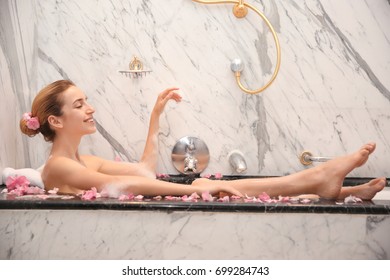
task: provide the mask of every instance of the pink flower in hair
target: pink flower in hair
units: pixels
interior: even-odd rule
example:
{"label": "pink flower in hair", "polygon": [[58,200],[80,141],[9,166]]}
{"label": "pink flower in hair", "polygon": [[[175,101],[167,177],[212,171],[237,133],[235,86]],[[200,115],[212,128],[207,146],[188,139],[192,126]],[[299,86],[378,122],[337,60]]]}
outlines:
{"label": "pink flower in hair", "polygon": [[29,129],[36,130],[40,128],[40,125],[37,117],[33,117],[28,120],[27,121],[27,126]]}
{"label": "pink flower in hair", "polygon": [[26,120],[26,124],[29,129],[35,130],[39,129],[40,126],[39,121],[37,117],[31,117],[31,113],[24,113],[23,115],[23,119]]}

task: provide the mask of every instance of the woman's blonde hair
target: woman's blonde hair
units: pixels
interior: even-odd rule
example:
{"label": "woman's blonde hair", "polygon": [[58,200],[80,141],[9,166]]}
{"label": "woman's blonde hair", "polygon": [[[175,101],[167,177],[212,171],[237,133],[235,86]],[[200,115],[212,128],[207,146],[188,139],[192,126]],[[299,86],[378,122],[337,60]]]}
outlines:
{"label": "woman's blonde hair", "polygon": [[75,86],[73,82],[68,80],[58,80],[48,85],[41,90],[35,98],[32,105],[31,113],[31,117],[37,117],[40,125],[38,129],[34,130],[27,127],[27,122],[25,118],[20,119],[20,128],[22,132],[30,137],[34,136],[40,132],[44,137],[45,140],[49,142],[53,142],[55,135],[55,131],[52,130],[48,122],[48,118],[50,115],[57,116],[61,116],[62,114],[63,101],[62,98],[62,93],[72,86]]}

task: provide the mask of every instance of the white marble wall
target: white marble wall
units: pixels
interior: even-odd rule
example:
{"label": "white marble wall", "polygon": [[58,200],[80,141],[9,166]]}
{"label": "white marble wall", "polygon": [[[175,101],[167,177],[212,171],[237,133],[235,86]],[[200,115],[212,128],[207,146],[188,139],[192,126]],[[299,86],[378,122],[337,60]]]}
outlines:
{"label": "white marble wall", "polygon": [[[161,121],[159,172],[176,173],[170,159],[171,149],[179,138],[186,135],[199,137],[207,143],[212,157],[206,173],[221,172],[228,175],[232,172],[227,160],[227,154],[234,149],[239,149],[247,156],[248,174],[281,175],[303,169],[297,158],[303,150],[308,149],[317,155],[328,156],[340,155],[353,151],[366,141],[375,141],[378,145],[377,152],[365,166],[350,175],[364,177],[389,176],[390,136],[390,5],[388,0],[342,1],[335,0],[275,1],[247,0],[268,16],[279,37],[282,53],[282,62],[279,75],[271,87],[260,95],[248,96],[238,89],[230,69],[230,60],[240,56],[246,63],[242,82],[250,88],[260,87],[271,77],[276,60],[274,43],[271,34],[259,17],[252,12],[244,19],[236,19],[231,12],[232,5],[203,5],[187,0],[112,0],[59,1],[41,0],[6,0],[0,2],[0,167],[37,167],[44,163],[49,147],[41,137],[27,138],[19,133],[18,122],[23,112],[29,111],[33,97],[41,87],[57,79],[71,79],[84,90],[97,111],[95,115],[99,125],[98,133],[85,139],[81,150],[109,158],[119,155],[126,160],[138,160],[142,154],[149,116],[158,92],[169,86],[178,86],[183,96],[182,104],[169,104]],[[129,79],[117,72],[126,69],[133,55],[140,57],[152,73],[141,79]]]}
{"label": "white marble wall", "polygon": [[388,234],[390,227],[390,215],[301,214],[227,213],[193,212],[174,212],[170,213],[150,211],[84,211],[80,216],[80,211],[66,210],[1,210],[0,215],[0,259],[210,259],[365,259],[390,259],[390,245]]}

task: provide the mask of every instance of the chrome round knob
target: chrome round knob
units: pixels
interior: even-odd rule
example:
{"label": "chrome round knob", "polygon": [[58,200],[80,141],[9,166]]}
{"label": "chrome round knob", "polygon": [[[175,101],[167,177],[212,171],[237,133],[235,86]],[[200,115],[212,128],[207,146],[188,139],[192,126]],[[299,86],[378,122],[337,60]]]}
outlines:
{"label": "chrome round knob", "polygon": [[237,58],[235,59],[233,59],[231,63],[231,70],[234,72],[240,72],[244,69],[244,65],[241,59]]}
{"label": "chrome round knob", "polygon": [[173,148],[171,156],[173,165],[180,173],[188,175],[191,174],[198,174],[202,172],[207,166],[209,162],[210,156],[208,148],[204,141],[196,137],[188,136],[182,138],[177,142]]}

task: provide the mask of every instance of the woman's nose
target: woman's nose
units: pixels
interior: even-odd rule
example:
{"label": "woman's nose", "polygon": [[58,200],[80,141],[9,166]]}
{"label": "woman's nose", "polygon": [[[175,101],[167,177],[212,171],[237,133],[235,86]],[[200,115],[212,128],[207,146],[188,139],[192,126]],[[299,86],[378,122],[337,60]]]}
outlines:
{"label": "woman's nose", "polygon": [[89,104],[88,103],[87,112],[90,113],[94,113],[95,111],[94,107]]}

